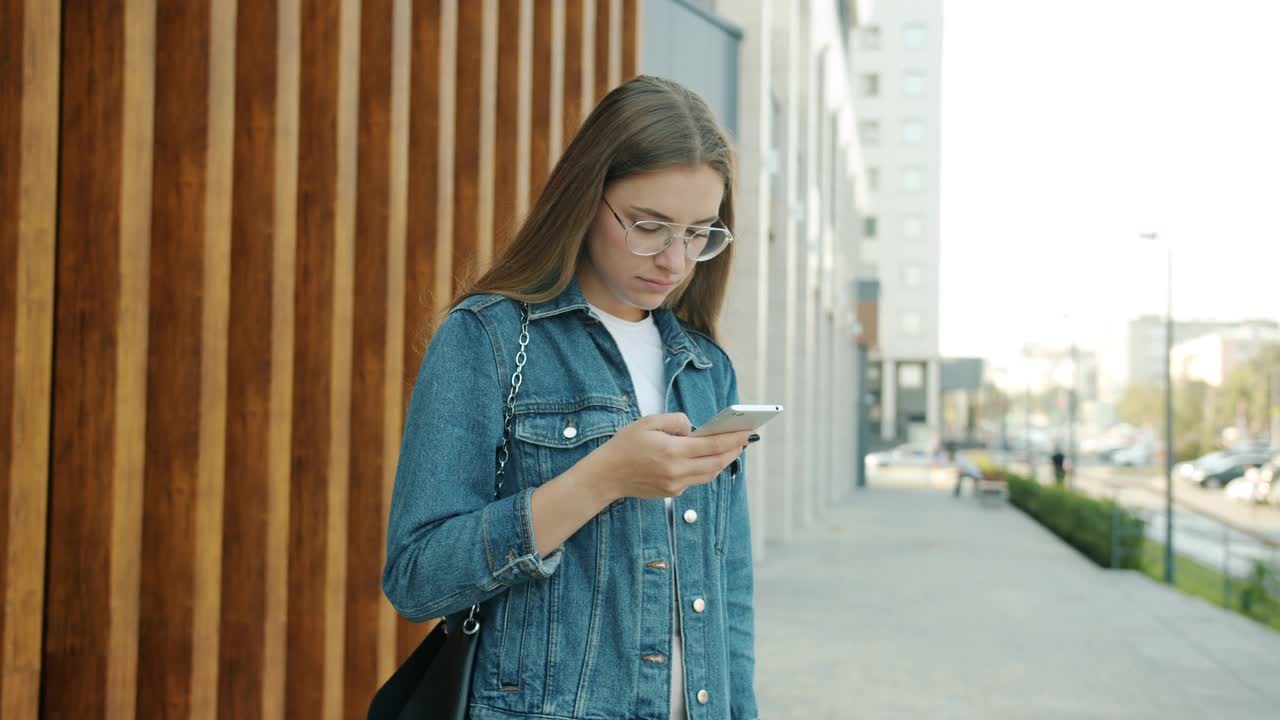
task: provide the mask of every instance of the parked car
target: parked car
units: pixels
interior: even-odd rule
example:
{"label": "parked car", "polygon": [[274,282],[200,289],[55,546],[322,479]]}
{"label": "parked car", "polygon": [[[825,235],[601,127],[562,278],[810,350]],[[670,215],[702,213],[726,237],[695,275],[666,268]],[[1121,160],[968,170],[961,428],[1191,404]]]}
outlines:
{"label": "parked car", "polygon": [[1108,461],[1113,465],[1125,467],[1142,467],[1150,464],[1152,460],[1152,449],[1148,446],[1139,444],[1114,450],[1108,455]]}
{"label": "parked car", "polygon": [[1241,502],[1252,503],[1265,501],[1269,491],[1268,485],[1261,478],[1259,468],[1252,467],[1247,469],[1243,475],[1228,482],[1224,489],[1224,494],[1227,498]]}
{"label": "parked car", "polygon": [[909,467],[923,467],[935,465],[937,456],[929,445],[922,443],[907,443],[885,451],[867,454],[867,466],[881,468],[902,466]]}
{"label": "parked car", "polygon": [[1194,481],[1196,470],[1206,465],[1215,463],[1229,456],[1229,451],[1222,450],[1212,452],[1190,461],[1177,463],[1174,467],[1174,476],[1185,481]]}
{"label": "parked car", "polygon": [[1261,466],[1271,458],[1271,453],[1254,451],[1233,452],[1221,458],[1208,462],[1194,469],[1191,473],[1189,479],[1193,482],[1207,488],[1221,488],[1233,480],[1244,475],[1247,468]]}

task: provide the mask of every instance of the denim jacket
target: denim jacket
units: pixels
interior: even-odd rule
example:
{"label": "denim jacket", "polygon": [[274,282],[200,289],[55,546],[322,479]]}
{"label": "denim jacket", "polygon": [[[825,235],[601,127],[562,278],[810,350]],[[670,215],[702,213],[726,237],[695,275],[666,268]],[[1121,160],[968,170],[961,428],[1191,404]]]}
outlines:
{"label": "denim jacket", "polygon": [[[535,488],[561,474],[641,415],[628,370],[609,332],[590,309],[575,280],[556,298],[530,306],[528,357],[513,414],[511,447],[503,487],[495,500],[496,457],[502,442],[504,410],[519,346],[520,305],[500,295],[472,296],[453,309],[440,324],[423,359],[408,409],[390,512],[383,591],[399,613],[413,622],[444,616],[452,632],[474,604],[480,604],[481,628],[470,706],[473,720],[575,718],[669,720],[673,603],[679,602],[688,718],[755,720],[753,572],[743,455],[708,484],[692,486],[675,499],[674,553],[663,499],[617,499],[546,557],[537,552],[529,501]],[[653,312],[664,345],[668,412],[684,412],[696,427],[738,399],[735,374],[728,355],[707,336],[684,327],[669,310]]]}

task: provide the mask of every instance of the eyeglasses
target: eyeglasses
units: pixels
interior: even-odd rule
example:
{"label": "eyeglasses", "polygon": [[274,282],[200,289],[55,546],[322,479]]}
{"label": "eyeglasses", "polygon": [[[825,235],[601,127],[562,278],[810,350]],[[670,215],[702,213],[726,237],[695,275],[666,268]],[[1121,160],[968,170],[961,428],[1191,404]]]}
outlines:
{"label": "eyeglasses", "polygon": [[[677,238],[683,239],[686,257],[697,262],[708,260],[720,254],[733,240],[732,234],[725,228],[679,224],[653,220],[641,220],[627,226],[605,198],[606,205],[626,233],[625,244],[634,255],[651,256],[661,253]],[[680,232],[691,232],[687,236]]]}

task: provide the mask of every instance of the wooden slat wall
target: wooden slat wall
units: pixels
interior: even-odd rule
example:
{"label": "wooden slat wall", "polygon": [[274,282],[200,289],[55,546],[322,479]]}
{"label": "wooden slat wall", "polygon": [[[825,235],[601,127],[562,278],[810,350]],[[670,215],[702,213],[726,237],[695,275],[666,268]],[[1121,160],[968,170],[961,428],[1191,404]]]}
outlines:
{"label": "wooden slat wall", "polygon": [[430,628],[399,620],[379,592],[386,519],[405,408],[427,339],[424,328],[458,285],[503,249],[591,105],[638,69],[641,0],[0,0],[0,597],[0,717],[362,717],[374,689]]}

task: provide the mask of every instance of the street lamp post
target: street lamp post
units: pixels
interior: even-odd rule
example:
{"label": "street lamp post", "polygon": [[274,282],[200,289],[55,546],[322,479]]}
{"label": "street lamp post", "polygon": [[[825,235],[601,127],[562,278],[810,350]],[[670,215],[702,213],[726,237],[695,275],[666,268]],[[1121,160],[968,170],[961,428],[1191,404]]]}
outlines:
{"label": "street lamp post", "polygon": [[[1174,585],[1173,516],[1173,492],[1172,473],[1174,448],[1171,356],[1174,330],[1172,314],[1172,246],[1167,244],[1167,295],[1165,341],[1165,386],[1166,444],[1165,457],[1166,491],[1166,536],[1165,559],[1165,582],[1170,585]],[[1144,239],[1158,240],[1158,233],[1150,232],[1139,235]]]}

